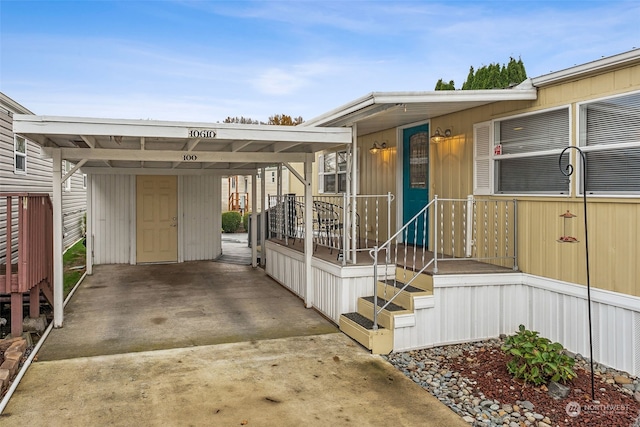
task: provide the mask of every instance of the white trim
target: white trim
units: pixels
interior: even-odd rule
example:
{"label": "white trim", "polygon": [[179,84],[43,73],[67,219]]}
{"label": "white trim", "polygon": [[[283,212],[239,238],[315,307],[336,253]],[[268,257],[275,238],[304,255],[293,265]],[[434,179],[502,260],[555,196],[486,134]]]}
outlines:
{"label": "white trim", "polygon": [[[582,123],[582,117],[581,110],[583,106],[598,102],[627,96],[640,94],[640,90],[633,91],[576,102],[576,110],[575,131],[576,139],[575,144],[586,154],[591,152],[608,151],[613,151],[618,149],[633,148],[640,148],[640,139],[634,142],[599,145],[591,146],[583,145],[584,140],[580,130]],[[575,153],[575,172],[576,178],[571,180],[571,191],[578,196],[583,197],[583,192],[579,190],[581,186],[582,168],[582,163],[579,156],[579,153]],[[597,193],[587,193],[588,198],[639,198],[640,193],[605,193],[599,192]]]}
{"label": "white trim", "polygon": [[637,62],[640,57],[640,49],[635,49],[630,51],[620,54],[593,61],[573,67],[539,76],[531,79],[532,84],[537,87],[542,87],[552,85],[570,79],[575,79],[584,75],[597,72],[603,72],[612,68],[622,67],[629,63]]}
{"label": "white trim", "polygon": [[485,103],[514,100],[537,100],[537,89],[526,86],[508,89],[474,90],[462,91],[458,90],[446,91],[398,92],[373,92],[319,116],[305,122],[302,126],[308,127],[315,126],[322,126],[330,123],[335,126],[340,124],[344,125],[356,123],[360,120],[364,120],[389,109],[402,105],[421,104],[454,103],[461,104],[456,112],[470,107],[465,103]]}
{"label": "white trim", "polygon": [[194,129],[215,131],[215,136],[210,140],[217,141],[283,142],[344,144],[349,143],[351,136],[350,130],[342,128],[320,128],[300,126],[291,126],[232,124],[197,122],[181,122],[146,120],[43,116],[23,115],[14,115],[14,132],[23,135],[27,134],[44,135],[68,135],[99,136],[116,135],[124,137],[137,137],[178,138],[188,140],[193,140],[189,131]]}
{"label": "white trim", "polygon": [[416,317],[414,313],[408,313],[406,314],[397,314],[393,315],[394,330],[400,328],[411,327],[416,325]]}
{"label": "white trim", "polygon": [[177,205],[177,262],[180,263],[184,262],[185,245],[184,242],[184,205],[183,201],[184,185],[183,176],[177,176],[177,181],[176,195]]}
{"label": "white trim", "polygon": [[[433,288],[439,288],[485,286],[514,285],[524,285],[572,296],[586,299],[586,285],[577,284],[525,273],[501,273],[497,274],[472,274],[450,275],[433,275]],[[591,292],[591,301],[610,305],[634,311],[640,312],[640,297],[620,293],[592,287]]]}
{"label": "white trim", "polygon": [[130,261],[130,265],[137,265],[137,179],[135,175],[131,175],[129,178],[130,195],[129,212],[129,244],[130,252],[129,257]]}
{"label": "white trim", "polygon": [[93,167],[82,167],[81,169],[83,173],[98,175],[166,175],[203,175],[226,176],[231,174],[236,175],[252,174],[257,169],[177,169],[155,168],[125,168]]}
{"label": "white trim", "polygon": [[[63,158],[67,159],[76,160],[86,159],[89,160],[160,161],[169,162],[183,162],[185,155],[183,151],[177,150],[149,150],[90,148],[60,148]],[[215,162],[253,162],[270,163],[286,161],[289,162],[303,162],[307,153],[301,152],[292,153],[244,152],[196,151],[192,151],[188,156],[195,156],[198,163]],[[50,155],[52,148],[43,146],[42,150],[45,154]]]}
{"label": "white trim", "polygon": [[[543,114],[555,111],[561,111],[566,110],[568,113],[568,144],[571,145],[574,140],[574,129],[572,125],[573,117],[573,111],[571,103],[519,114],[505,116],[491,120],[490,138],[492,136],[490,158],[491,162],[490,171],[490,179],[491,185],[490,194],[495,196],[524,197],[571,197],[573,194],[573,176],[569,177],[568,194],[553,192],[538,192],[516,193],[502,193],[497,191],[498,182],[496,178],[496,168],[495,163],[501,159],[528,158],[547,156],[555,154],[560,154],[565,147],[551,150],[535,151],[524,153],[495,155],[493,149],[498,141],[499,135],[496,129],[499,123],[518,118]],[[558,176],[561,177],[561,172],[558,168]]]}
{"label": "white trim", "polygon": [[59,328],[63,326],[64,317],[63,308],[64,295],[63,270],[63,226],[62,203],[62,162],[60,150],[54,150],[53,154],[52,171],[53,195],[52,199],[53,215],[53,292],[54,318],[53,322],[54,328]]}

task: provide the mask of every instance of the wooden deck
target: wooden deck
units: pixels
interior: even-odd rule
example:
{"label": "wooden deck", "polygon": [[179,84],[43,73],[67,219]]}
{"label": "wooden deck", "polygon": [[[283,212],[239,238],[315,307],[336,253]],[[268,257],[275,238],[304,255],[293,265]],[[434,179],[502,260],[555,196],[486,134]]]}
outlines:
{"label": "wooden deck", "polygon": [[[1,193],[0,198],[3,202],[3,212],[6,237],[0,251],[3,258],[0,267],[0,296],[10,296],[11,306],[11,333],[14,337],[22,335],[23,307],[23,298],[24,294],[29,294],[29,316],[33,318],[40,316],[40,290],[51,302],[53,297],[52,280],[53,275],[52,236],[52,207],[48,194],[18,193]],[[14,236],[14,223],[17,227],[17,232]]]}
{"label": "wooden deck", "polygon": [[[492,264],[463,258],[451,258],[449,257],[444,260],[438,259],[438,274],[483,274],[506,273],[515,272],[512,268]],[[313,257],[338,265],[342,265],[342,261],[338,260],[338,250],[322,246],[314,247]],[[397,246],[398,261],[397,265],[401,267],[405,266],[404,261],[406,248],[406,264],[407,268],[413,268],[413,263],[414,247],[401,244]],[[284,239],[271,238],[270,241],[286,246],[299,252],[304,252],[304,239],[289,239],[287,243]],[[418,247],[418,253],[416,254],[415,269],[419,270],[433,259],[433,252],[425,251],[425,256],[423,261],[422,256],[422,249]],[[373,265],[373,260],[369,254],[369,250],[360,250],[356,256],[357,264],[352,264],[347,263],[346,266],[357,265]],[[433,264],[424,271],[428,274],[433,275]],[[395,258],[396,246],[392,246],[391,259]]]}

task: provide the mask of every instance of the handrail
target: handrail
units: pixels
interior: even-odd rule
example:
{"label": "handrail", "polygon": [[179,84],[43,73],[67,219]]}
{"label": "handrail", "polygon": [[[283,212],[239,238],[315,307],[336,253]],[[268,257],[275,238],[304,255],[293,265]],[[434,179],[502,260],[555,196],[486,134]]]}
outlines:
{"label": "handrail", "polygon": [[[385,302],[385,304],[378,310],[377,284],[378,280],[378,254],[383,250],[387,251],[385,258],[385,279],[388,274],[388,267],[389,261],[388,252],[394,239],[396,239],[404,232],[406,236],[408,230],[421,215],[425,215],[426,211],[433,205],[437,206],[438,197],[436,196],[408,221],[395,233],[380,246],[376,246],[368,252],[373,259],[374,281],[373,324],[373,329],[378,330],[377,318],[379,313],[389,305],[399,294],[399,292]],[[402,291],[408,287],[418,275],[425,271],[435,260],[432,259],[408,282],[399,290]],[[427,224],[424,224],[423,233],[426,233],[426,228]],[[414,259],[415,257],[415,249],[414,251]],[[425,240],[424,244],[427,245]],[[426,215],[425,222],[426,223]],[[405,250],[406,253],[406,245]]]}
{"label": "handrail", "polygon": [[[472,194],[465,199],[440,198],[436,195],[384,243],[368,251],[374,263],[374,330],[378,327],[377,316],[394,301],[398,294],[408,288],[419,275],[432,266],[434,275],[438,273],[439,262],[465,260],[483,261],[490,260],[506,267],[511,259],[513,269],[518,270],[517,249],[518,244],[517,227],[517,199],[476,199]],[[404,246],[404,272],[410,269],[412,276],[408,280],[396,278],[396,271],[394,271],[393,287],[396,292],[391,298],[387,299],[385,284],[384,303],[379,308],[377,287],[380,265],[385,264],[385,280],[389,275],[388,266],[399,262],[399,246]],[[427,247],[432,245],[433,256],[427,254]],[[396,249],[392,261],[389,256],[391,249]],[[385,261],[380,260],[381,251],[385,251]],[[421,251],[422,262],[417,261],[417,253]],[[409,254],[409,246],[412,246],[412,254]]]}

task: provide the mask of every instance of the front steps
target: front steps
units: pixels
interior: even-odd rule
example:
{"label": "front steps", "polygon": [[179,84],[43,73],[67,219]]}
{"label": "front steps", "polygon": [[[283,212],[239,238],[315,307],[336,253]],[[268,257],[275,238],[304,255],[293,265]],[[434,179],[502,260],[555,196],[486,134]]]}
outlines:
{"label": "front steps", "polygon": [[360,297],[357,303],[357,312],[341,314],[339,322],[340,330],[376,354],[387,354],[393,351],[393,332],[396,327],[415,325],[415,308],[424,308],[432,306],[433,286],[432,277],[424,274],[418,275],[405,290],[401,290],[407,282],[413,278],[414,272],[401,268],[396,268],[396,279],[390,278],[385,281],[378,281],[376,285],[377,301],[378,307],[382,307],[387,301],[396,296],[388,306],[377,315],[378,330],[373,330],[374,296]]}

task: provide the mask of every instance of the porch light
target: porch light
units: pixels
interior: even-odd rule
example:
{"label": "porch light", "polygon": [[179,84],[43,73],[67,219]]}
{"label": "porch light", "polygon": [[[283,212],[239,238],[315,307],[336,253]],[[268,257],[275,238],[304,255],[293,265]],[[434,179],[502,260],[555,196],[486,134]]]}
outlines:
{"label": "porch light", "polygon": [[435,132],[431,137],[430,139],[431,143],[437,144],[442,142],[452,134],[451,129],[446,129],[442,134],[442,130],[438,127]]}
{"label": "porch light", "polygon": [[368,150],[373,154],[375,154],[382,150],[386,150],[387,149],[387,145],[386,141],[379,143],[376,141],[374,141],[373,146]]}

